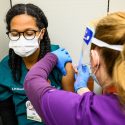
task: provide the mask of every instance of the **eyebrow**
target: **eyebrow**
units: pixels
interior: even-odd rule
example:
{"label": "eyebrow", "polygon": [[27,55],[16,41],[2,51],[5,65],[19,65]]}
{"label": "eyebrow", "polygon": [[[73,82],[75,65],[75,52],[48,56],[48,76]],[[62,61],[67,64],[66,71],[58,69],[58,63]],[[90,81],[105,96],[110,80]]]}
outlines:
{"label": "eyebrow", "polygon": [[24,32],[30,30],[38,30],[40,29],[28,28],[22,31],[19,31],[16,29],[9,30],[12,32],[14,31],[17,32]]}

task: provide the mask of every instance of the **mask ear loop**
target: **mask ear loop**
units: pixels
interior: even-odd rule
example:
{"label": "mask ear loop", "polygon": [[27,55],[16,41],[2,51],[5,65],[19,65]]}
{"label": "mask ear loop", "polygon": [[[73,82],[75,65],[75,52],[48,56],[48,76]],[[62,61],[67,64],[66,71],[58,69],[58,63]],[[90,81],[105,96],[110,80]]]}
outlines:
{"label": "mask ear loop", "polygon": [[96,50],[91,50],[92,52],[91,51],[92,57],[93,58],[94,56],[96,63],[97,61],[97,65],[95,67],[95,72],[94,70],[93,74],[97,74],[96,73],[99,67],[99,56]]}
{"label": "mask ear loop", "polygon": [[99,56],[96,50],[95,52],[97,63],[96,68],[94,73],[95,75],[99,67]]}
{"label": "mask ear loop", "polygon": [[45,30],[45,28],[42,28],[40,31],[40,32],[38,36],[38,43],[40,46],[40,39],[41,41],[40,37],[42,33],[42,30]]}

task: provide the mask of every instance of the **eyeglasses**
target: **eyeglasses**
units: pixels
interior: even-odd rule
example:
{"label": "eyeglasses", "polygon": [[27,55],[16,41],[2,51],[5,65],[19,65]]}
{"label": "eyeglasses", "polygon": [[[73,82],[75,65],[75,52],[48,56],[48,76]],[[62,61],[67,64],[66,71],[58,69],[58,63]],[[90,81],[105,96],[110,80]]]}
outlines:
{"label": "eyeglasses", "polygon": [[10,40],[15,41],[17,41],[20,37],[22,33],[24,37],[24,38],[28,40],[31,40],[35,38],[37,32],[38,32],[40,31],[32,30],[27,30],[23,32],[11,31],[5,33],[8,35],[8,36]]}

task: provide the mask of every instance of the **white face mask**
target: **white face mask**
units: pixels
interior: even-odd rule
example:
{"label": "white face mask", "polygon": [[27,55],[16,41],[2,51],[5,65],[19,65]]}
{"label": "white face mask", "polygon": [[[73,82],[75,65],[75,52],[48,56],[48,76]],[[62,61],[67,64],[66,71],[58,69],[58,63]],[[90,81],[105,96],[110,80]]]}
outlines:
{"label": "white face mask", "polygon": [[12,48],[16,54],[22,57],[27,57],[33,54],[39,47],[38,39],[36,36],[35,38],[31,40],[26,40],[22,35],[19,40],[15,41],[10,40],[9,44],[9,48]]}
{"label": "white face mask", "polygon": [[98,80],[97,79],[95,74],[93,73],[90,74],[90,75],[95,82],[99,85],[100,85]]}
{"label": "white face mask", "polygon": [[93,73],[92,69],[91,64],[87,64],[87,65],[89,69],[90,75],[95,82],[99,85],[100,85],[98,80],[95,74],[97,72],[98,68],[98,66],[97,66],[95,71]]}

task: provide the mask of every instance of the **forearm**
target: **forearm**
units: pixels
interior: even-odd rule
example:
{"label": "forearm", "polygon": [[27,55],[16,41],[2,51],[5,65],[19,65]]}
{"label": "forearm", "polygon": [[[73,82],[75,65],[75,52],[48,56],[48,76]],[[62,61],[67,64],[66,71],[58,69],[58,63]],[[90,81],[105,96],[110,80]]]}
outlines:
{"label": "forearm", "polygon": [[48,83],[47,79],[50,72],[51,72],[57,61],[57,57],[53,54],[52,53],[48,53],[48,54],[33,66],[26,76],[25,80],[24,87],[26,91],[26,93],[29,99],[38,113],[41,115],[41,111],[39,101],[40,103],[41,98],[44,94],[46,92],[52,89],[53,89],[49,83]]}

